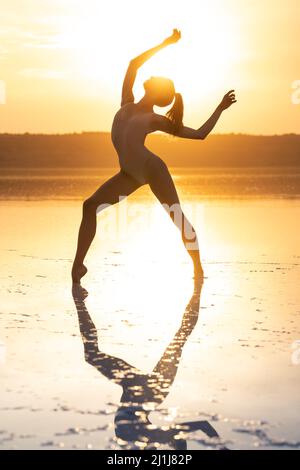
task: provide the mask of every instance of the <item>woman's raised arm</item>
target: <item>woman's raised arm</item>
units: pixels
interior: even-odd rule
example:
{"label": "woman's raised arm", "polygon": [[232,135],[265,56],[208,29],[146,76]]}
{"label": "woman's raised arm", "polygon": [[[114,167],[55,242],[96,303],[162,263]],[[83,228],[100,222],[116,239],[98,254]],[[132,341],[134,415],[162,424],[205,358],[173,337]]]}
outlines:
{"label": "woman's raised arm", "polygon": [[134,96],[132,91],[138,69],[148,60],[159,51],[164,48],[171,44],[176,43],[181,37],[181,32],[174,28],[172,35],[167,38],[160,44],[148,50],[131,60],[128,67],[124,80],[122,90],[122,97],[121,106],[134,101]]}

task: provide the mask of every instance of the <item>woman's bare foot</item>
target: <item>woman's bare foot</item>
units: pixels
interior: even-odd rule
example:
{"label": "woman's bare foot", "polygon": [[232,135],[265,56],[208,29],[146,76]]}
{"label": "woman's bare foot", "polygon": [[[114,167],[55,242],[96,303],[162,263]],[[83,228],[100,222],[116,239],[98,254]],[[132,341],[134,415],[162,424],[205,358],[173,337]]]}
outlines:
{"label": "woman's bare foot", "polygon": [[72,288],[72,294],[75,301],[79,301],[81,302],[85,300],[85,299],[88,295],[88,291],[81,286],[81,285],[77,283],[73,283]]}
{"label": "woman's bare foot", "polygon": [[80,281],[83,276],[87,273],[87,269],[85,265],[79,265],[73,264],[72,271],[72,278],[73,284],[80,284]]}

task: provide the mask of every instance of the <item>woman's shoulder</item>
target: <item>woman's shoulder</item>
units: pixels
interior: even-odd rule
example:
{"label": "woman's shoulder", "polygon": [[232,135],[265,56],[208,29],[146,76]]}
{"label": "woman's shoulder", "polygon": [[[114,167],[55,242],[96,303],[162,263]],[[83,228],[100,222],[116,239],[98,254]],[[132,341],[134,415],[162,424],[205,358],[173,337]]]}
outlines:
{"label": "woman's shoulder", "polygon": [[169,118],[163,115],[159,114],[153,112],[151,118],[151,123],[155,132],[157,130],[164,132],[171,133],[173,132],[173,125]]}
{"label": "woman's shoulder", "polygon": [[127,103],[121,106],[119,110],[124,110],[126,113],[126,111],[134,109],[136,105],[136,103],[132,102],[128,102],[130,103]]}

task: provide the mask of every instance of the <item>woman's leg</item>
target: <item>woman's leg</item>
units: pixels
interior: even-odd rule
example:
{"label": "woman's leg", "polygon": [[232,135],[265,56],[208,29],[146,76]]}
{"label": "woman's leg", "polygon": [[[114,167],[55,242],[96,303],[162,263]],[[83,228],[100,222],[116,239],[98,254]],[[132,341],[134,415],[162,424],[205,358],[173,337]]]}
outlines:
{"label": "woman's leg", "polygon": [[78,315],[79,326],[83,344],[85,360],[110,380],[112,380],[121,385],[122,385],[128,375],[133,377],[142,373],[122,359],[106,354],[99,349],[98,340],[98,333],[95,325],[87,309],[84,298],[80,294],[78,295],[79,290],[73,290],[73,297]]}
{"label": "woman's leg", "polygon": [[83,215],[79,231],[77,249],[72,270],[72,277],[73,283],[80,283],[80,279],[86,274],[87,270],[83,263],[85,257],[91,244],[96,232],[96,214],[97,208],[101,205],[112,205],[119,202],[120,198],[129,195],[141,186],[141,184],[128,175],[121,171],[105,182],[91,197],[83,202]]}
{"label": "woman's leg", "polygon": [[161,401],[167,396],[174,381],[181,358],[183,349],[188,339],[195,327],[198,321],[200,305],[200,298],[203,282],[196,285],[192,296],[184,311],[181,325],[174,337],[164,352],[162,356],[154,368],[152,374],[155,377],[160,389],[160,395]]}
{"label": "woman's leg", "polygon": [[145,171],[147,182],[149,184],[152,191],[172,218],[173,221],[180,231],[184,245],[194,264],[194,272],[195,278],[203,277],[203,272],[200,260],[199,247],[196,233],[193,227],[185,215],[182,210],[177,192],[173,180],[165,163],[159,158],[159,157],[148,159]]}

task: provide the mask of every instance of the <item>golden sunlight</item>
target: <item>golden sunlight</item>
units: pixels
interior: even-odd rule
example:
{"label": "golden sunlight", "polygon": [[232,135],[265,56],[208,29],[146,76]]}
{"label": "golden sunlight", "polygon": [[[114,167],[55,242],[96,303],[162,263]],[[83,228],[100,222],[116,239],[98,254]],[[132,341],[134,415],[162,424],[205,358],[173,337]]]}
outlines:
{"label": "golden sunlight", "polygon": [[[237,23],[233,17],[223,12],[217,11],[215,7],[209,5],[201,6],[195,4],[196,16],[191,15],[190,10],[182,11],[177,2],[159,2],[160,15],[157,14],[158,2],[154,1],[146,12],[148,21],[152,26],[146,34],[141,30],[139,2],[132,2],[135,7],[131,9],[131,15],[127,15],[125,33],[122,15],[124,4],[118,4],[119,13],[115,16],[116,6],[114,2],[106,5],[106,22],[101,22],[101,5],[93,5],[93,14],[82,11],[80,15],[66,18],[63,28],[63,32],[59,37],[58,42],[61,48],[70,48],[74,69],[75,79],[90,84],[89,93],[94,92],[97,97],[97,88],[105,88],[112,98],[119,97],[120,88],[126,67],[130,59],[163,40],[166,35],[176,26],[182,31],[182,41],[177,45],[161,52],[141,68],[135,89],[139,97],[143,91],[142,82],[152,75],[165,76],[174,80],[176,88],[190,101],[205,97],[207,93],[216,90],[221,92],[235,81],[230,72],[234,63],[238,61],[241,54],[240,46],[234,39],[238,34]],[[114,24],[115,32],[112,36],[111,24]],[[97,87],[92,86],[97,82]]]}
{"label": "golden sunlight", "polygon": [[300,141],[299,0],[26,0],[2,0],[0,38],[0,220],[5,221],[0,237],[1,254],[0,371],[5,383],[0,392],[0,450],[37,450],[106,450],[95,455],[98,463],[144,468],[142,454],[151,456],[151,464],[162,467],[204,460],[198,450],[300,450],[300,289]]}

